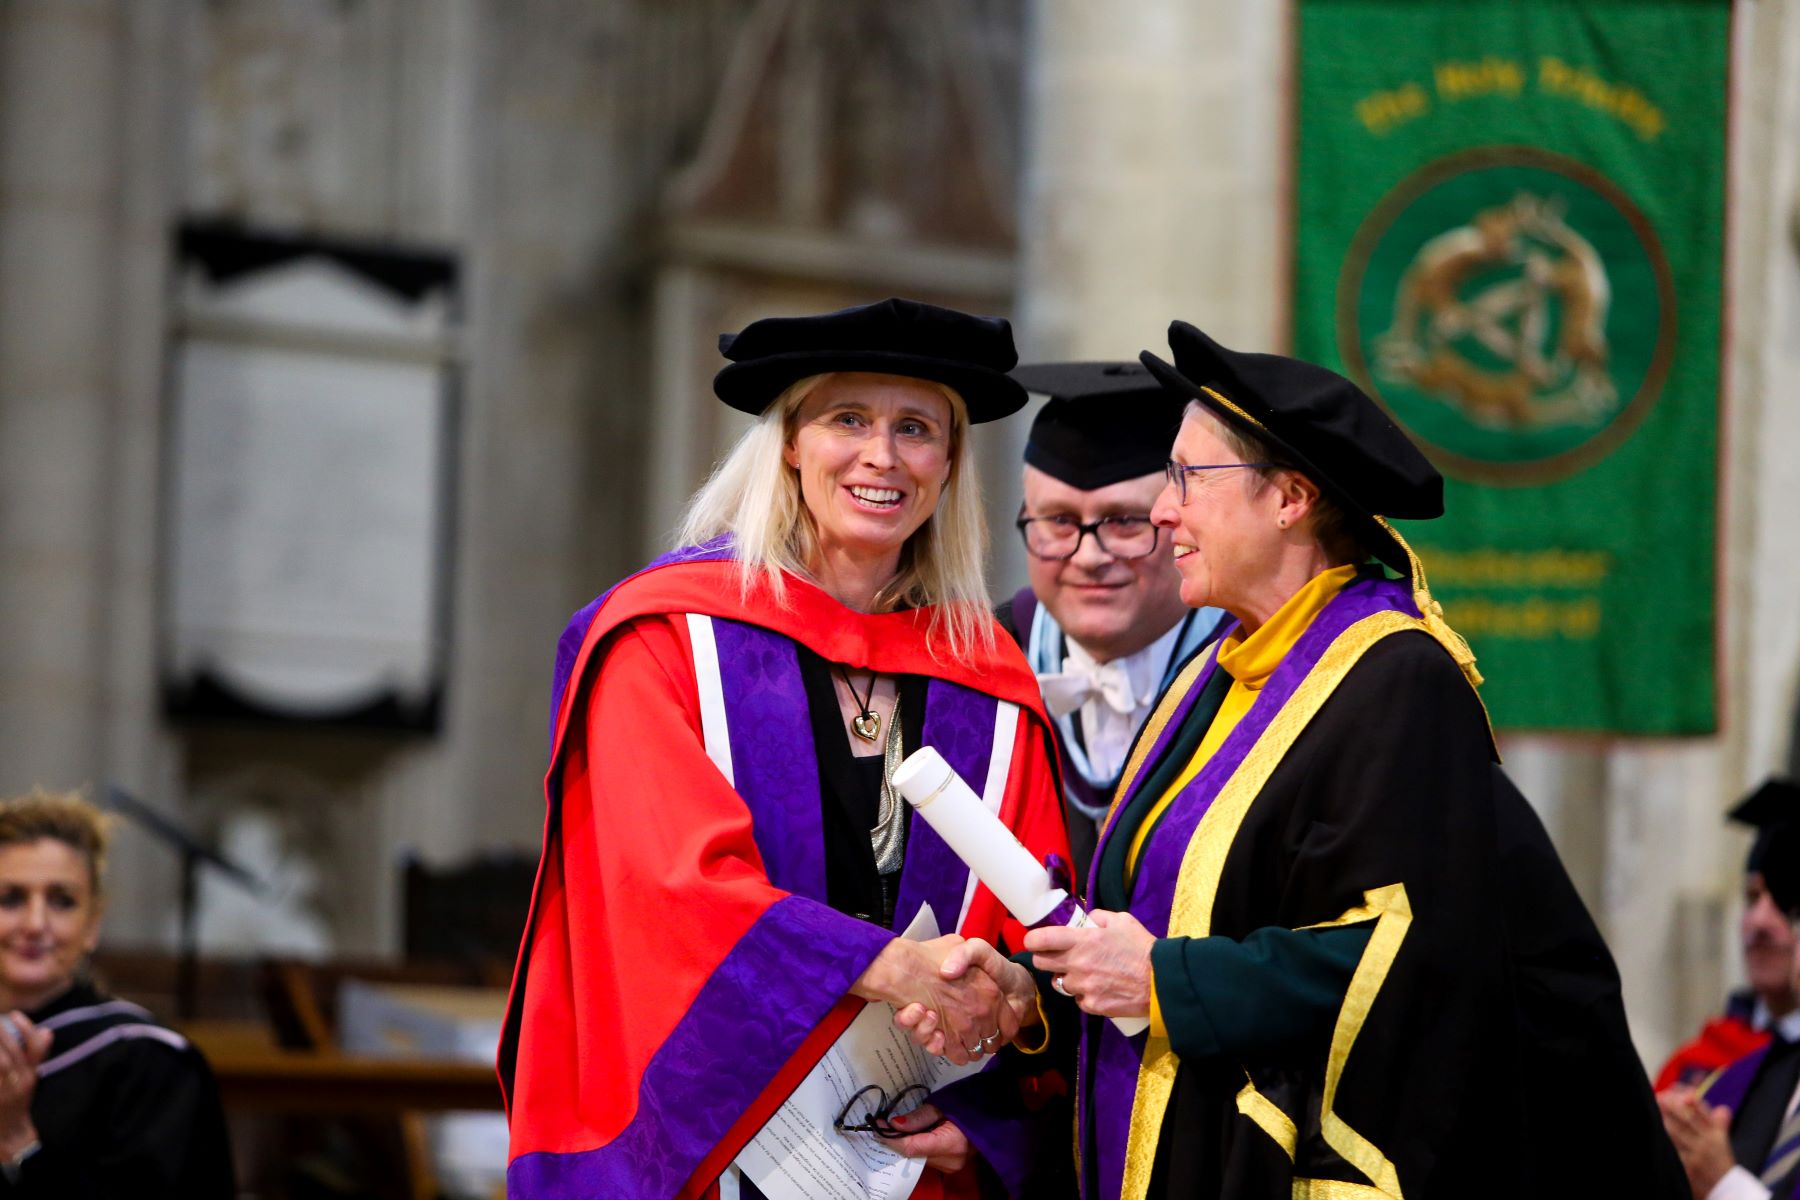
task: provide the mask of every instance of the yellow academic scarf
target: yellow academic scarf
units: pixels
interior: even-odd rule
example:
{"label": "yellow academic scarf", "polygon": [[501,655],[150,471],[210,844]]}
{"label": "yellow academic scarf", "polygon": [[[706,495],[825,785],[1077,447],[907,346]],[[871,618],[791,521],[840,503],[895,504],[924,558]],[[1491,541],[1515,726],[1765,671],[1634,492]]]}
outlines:
{"label": "yellow academic scarf", "polygon": [[[1342,588],[1356,577],[1356,565],[1346,565],[1321,572],[1294,594],[1254,634],[1244,638],[1241,628],[1223,641],[1216,653],[1217,665],[1234,680],[1193,757],[1139,825],[1127,853],[1127,881],[1134,873],[1139,856],[1149,834],[1170,804],[1200,772],[1254,702],[1263,686],[1318,614]],[[1151,1026],[1154,1037],[1167,1037],[1153,982],[1151,989]]]}
{"label": "yellow academic scarf", "polygon": [[1222,642],[1217,652],[1217,665],[1234,680],[1194,756],[1139,825],[1128,851],[1127,879],[1133,874],[1144,843],[1169,804],[1198,774],[1248,710],[1271,675],[1319,613],[1341,589],[1356,577],[1356,565],[1344,565],[1321,572],[1295,593],[1253,634],[1246,638],[1240,629]]}

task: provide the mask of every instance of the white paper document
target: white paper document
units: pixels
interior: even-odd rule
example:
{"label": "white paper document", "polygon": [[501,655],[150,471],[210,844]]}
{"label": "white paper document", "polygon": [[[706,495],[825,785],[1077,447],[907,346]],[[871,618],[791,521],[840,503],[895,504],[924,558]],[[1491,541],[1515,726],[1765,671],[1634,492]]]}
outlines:
{"label": "white paper document", "polygon": [[[771,1200],[904,1200],[913,1190],[924,1170],[924,1160],[901,1157],[889,1143],[871,1133],[839,1133],[834,1124],[857,1090],[875,1083],[889,1098],[916,1084],[932,1091],[982,1070],[987,1058],[960,1067],[920,1050],[893,1022],[895,1010],[890,1004],[871,1002],[863,1010],[733,1164]],[[925,904],[902,936],[926,941],[940,934],[931,906]]]}

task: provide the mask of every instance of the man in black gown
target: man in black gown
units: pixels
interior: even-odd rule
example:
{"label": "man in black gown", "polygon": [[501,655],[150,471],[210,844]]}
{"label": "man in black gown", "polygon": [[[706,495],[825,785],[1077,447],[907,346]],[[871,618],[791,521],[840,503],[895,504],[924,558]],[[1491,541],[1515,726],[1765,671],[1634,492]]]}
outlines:
{"label": "man in black gown", "polygon": [[1160,490],[1183,402],[1164,391],[1139,362],[1067,362],[1024,366],[1010,373],[1026,390],[1050,396],[1034,420],[1024,453],[1022,509],[1016,523],[1026,547],[1029,584],[996,610],[1000,622],[1020,645],[1038,676],[1056,735],[1063,788],[1063,806],[1077,885],[1084,886],[1100,819],[1106,814],[1133,738],[1176,671],[1215,633],[1223,614],[1215,608],[1191,609],[1182,604],[1167,541],[1149,521],[1150,508]]}
{"label": "man in black gown", "polygon": [[[1800,1194],[1800,1019],[1800,1013],[1790,1012],[1773,1022],[1771,1043],[1726,1066],[1698,1089],[1678,1086],[1659,1096],[1667,1128],[1681,1156],[1696,1200],[1763,1200]],[[1800,916],[1800,820],[1764,824],[1758,839],[1758,866],[1772,900],[1792,921]]]}

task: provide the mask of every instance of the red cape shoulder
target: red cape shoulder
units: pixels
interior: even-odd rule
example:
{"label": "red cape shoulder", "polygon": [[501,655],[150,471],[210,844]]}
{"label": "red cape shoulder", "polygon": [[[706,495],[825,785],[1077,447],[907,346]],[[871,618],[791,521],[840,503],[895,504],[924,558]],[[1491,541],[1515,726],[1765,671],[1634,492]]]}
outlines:
{"label": "red cape shoulder", "polygon": [[928,634],[932,609],[866,615],[849,609],[810,582],[789,576],[784,600],[778,603],[760,580],[744,595],[738,565],[730,560],[671,564],[640,573],[621,584],[597,613],[584,641],[588,646],[631,619],[654,613],[693,613],[754,624],[794,639],[828,660],[885,672],[929,675],[1035,709],[1042,705],[1036,681],[1022,655],[994,622],[994,649],[953,658],[939,637],[936,658]]}

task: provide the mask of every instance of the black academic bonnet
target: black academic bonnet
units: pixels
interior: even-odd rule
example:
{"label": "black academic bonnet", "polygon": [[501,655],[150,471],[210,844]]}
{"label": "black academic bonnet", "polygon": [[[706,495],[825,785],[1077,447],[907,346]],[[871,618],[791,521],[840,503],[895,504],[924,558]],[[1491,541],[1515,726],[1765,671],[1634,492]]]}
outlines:
{"label": "black academic bonnet", "polygon": [[1325,368],[1283,356],[1231,351],[1185,321],[1174,321],[1168,330],[1173,366],[1145,350],[1139,359],[1174,394],[1199,401],[1231,426],[1263,442],[1288,463],[1304,472],[1345,510],[1361,539],[1380,559],[1406,575],[1412,568],[1404,546],[1376,518],[1432,519],[1443,514],[1443,478],[1379,406],[1349,380]]}
{"label": "black academic bonnet", "polygon": [[[1751,846],[1745,867],[1745,872],[1762,872],[1767,879],[1771,848],[1785,843],[1787,851],[1800,856],[1800,812],[1800,784],[1777,777],[1770,777],[1727,812],[1728,819],[1755,828],[1757,835]],[[1795,839],[1777,835],[1784,830],[1795,832]]]}
{"label": "black academic bonnet", "polygon": [[1010,375],[1028,391],[1051,397],[1034,418],[1023,457],[1024,462],[1077,489],[1092,490],[1164,470],[1187,401],[1168,392],[1139,362],[1067,362],[1021,366]]}
{"label": "black academic bonnet", "polygon": [[946,384],[963,398],[972,424],[997,419],[1018,411],[1028,399],[1023,388],[1005,375],[1018,361],[1010,324],[1002,318],[976,316],[916,301],[894,298],[821,315],[765,318],[753,322],[737,334],[722,334],[719,343],[721,355],[732,361],[714,377],[714,392],[729,406],[758,415],[790,385],[810,376],[832,372],[864,372],[906,376]]}
{"label": "black academic bonnet", "polygon": [[1800,824],[1788,823],[1763,832],[1758,836],[1758,843],[1762,848],[1762,861],[1756,869],[1762,874],[1765,886],[1778,909],[1792,917],[1800,916]]}
{"label": "black academic bonnet", "polygon": [[1761,851],[1758,863],[1753,869],[1761,873],[1765,886],[1778,909],[1792,917],[1800,917],[1800,822],[1790,821],[1773,826],[1760,832],[1756,841]]}

